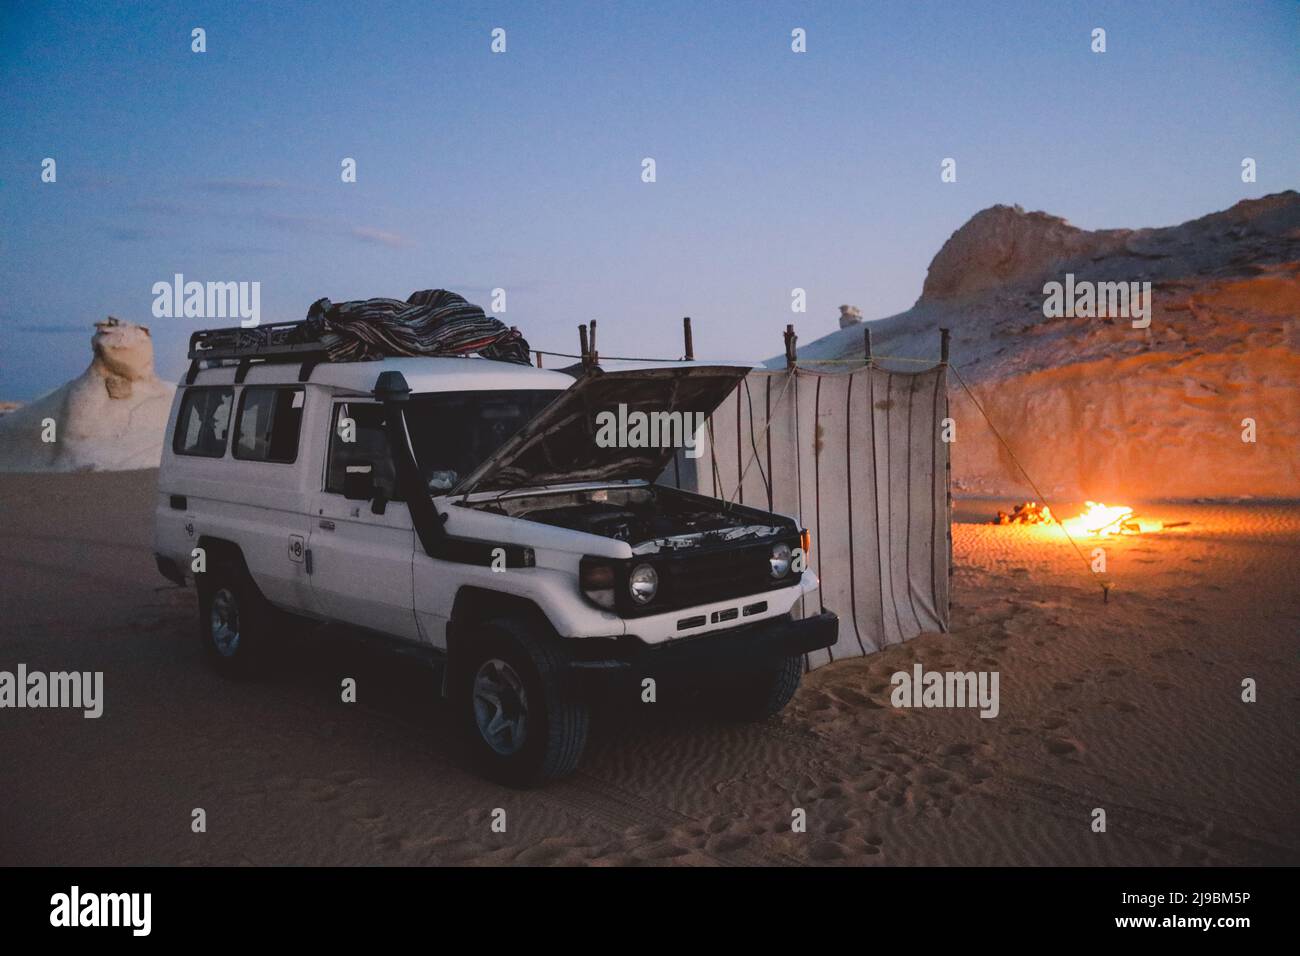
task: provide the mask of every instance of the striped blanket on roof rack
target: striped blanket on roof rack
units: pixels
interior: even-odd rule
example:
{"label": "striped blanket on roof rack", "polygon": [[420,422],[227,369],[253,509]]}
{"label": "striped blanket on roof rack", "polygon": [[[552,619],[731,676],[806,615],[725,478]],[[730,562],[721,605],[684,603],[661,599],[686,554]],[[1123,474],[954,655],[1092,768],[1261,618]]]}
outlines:
{"label": "striped blanket on roof rack", "polygon": [[385,297],[336,303],[324,297],[311,305],[305,322],[294,332],[298,341],[320,341],[325,345],[330,361],[361,361],[394,356],[439,356],[477,354],[487,358],[530,364],[530,347],[519,331],[490,316],[458,294],[443,289],[415,291],[405,302]]}

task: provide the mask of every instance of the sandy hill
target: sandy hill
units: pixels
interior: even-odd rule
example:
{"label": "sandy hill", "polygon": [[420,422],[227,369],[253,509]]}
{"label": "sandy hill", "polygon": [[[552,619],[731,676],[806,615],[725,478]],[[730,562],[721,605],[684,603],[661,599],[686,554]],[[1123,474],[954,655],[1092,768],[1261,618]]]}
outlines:
{"label": "sandy hill", "polygon": [[[0,472],[59,472],[89,470],[122,470],[157,467],[175,386],[162,381],[155,375],[152,342],[148,328],[111,318],[96,324],[92,341],[93,359],[82,375],[27,405],[21,406],[0,417]],[[42,441],[47,418],[54,420],[54,442]]]}
{"label": "sandy hill", "polygon": [[[1296,322],[1300,312],[1300,193],[1288,190],[1172,227],[1086,231],[1054,216],[1002,204],[981,211],[955,232],[934,257],[917,304],[905,312],[870,323],[875,355],[937,356],[939,327],[952,329],[951,360],[1045,495],[1080,498],[1300,497],[1300,473],[1295,416],[1300,391]],[[950,395],[959,433],[953,456],[953,492],[1007,495],[1028,491],[1017,470],[954,379]],[[1079,282],[1150,282],[1154,308],[1149,329],[1135,329],[1127,318],[1044,317],[1045,282],[1064,282],[1068,272]],[[862,326],[852,326],[798,347],[800,363],[863,356]],[[1256,442],[1241,441],[1245,418],[1256,421]]]}

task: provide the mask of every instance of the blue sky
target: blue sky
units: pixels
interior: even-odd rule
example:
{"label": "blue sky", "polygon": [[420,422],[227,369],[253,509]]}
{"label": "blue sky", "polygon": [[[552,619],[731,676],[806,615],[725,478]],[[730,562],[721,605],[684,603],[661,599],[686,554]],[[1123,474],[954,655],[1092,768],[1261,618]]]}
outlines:
{"label": "blue sky", "polygon": [[[870,319],[910,307],[939,245],[974,212],[999,201],[1052,212],[1086,228],[1168,225],[1300,183],[1300,5],[1289,2],[1175,3],[424,3],[229,2],[220,4],[0,3],[0,399],[30,399],[84,369],[91,323],[110,313],[152,326],[161,374],[177,377],[190,331],[211,321],[152,318],[152,285],[179,272],[196,281],[261,281],[263,321],[299,319],[315,298],[403,297],[418,288],[449,287],[486,306],[491,287],[508,289],[507,315],[537,348],[573,350],[577,322],[599,318],[605,354],[677,355],[681,315],[693,315],[700,357],[760,359],[780,351],[783,324],[794,319],[804,342],[834,329],[840,303],[856,303]],[[808,290],[808,314],[790,314],[791,288]],[[1258,160],[1258,183],[1240,182],[1242,157]],[[940,160],[955,157],[959,181],[940,183]],[[806,28],[808,53],[791,53],[790,30]],[[340,182],[342,158],[357,159],[358,183]],[[507,53],[490,53],[492,28],[507,29]],[[42,158],[58,160],[58,182],[40,182]],[[190,52],[191,28],[206,29],[208,52]],[[1107,29],[1107,53],[1090,52],[1092,28]],[[641,182],[642,157],[656,159],[657,183]]]}

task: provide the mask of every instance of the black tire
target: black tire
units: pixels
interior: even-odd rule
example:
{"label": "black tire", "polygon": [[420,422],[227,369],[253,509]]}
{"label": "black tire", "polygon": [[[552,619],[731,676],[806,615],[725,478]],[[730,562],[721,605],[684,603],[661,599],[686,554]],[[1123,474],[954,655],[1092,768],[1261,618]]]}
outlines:
{"label": "black tire", "polygon": [[764,720],[778,714],[793,698],[799,686],[804,668],[804,655],[795,655],[745,669],[730,676],[724,685],[721,704],[724,715],[733,719],[748,721]]}
{"label": "black tire", "polygon": [[221,676],[232,679],[246,678],[259,671],[269,659],[269,648],[277,621],[277,612],[265,599],[241,562],[226,559],[197,576],[199,603],[199,636],[206,661]]}
{"label": "black tire", "polygon": [[[589,707],[565,686],[564,660],[555,638],[539,633],[537,628],[516,620],[493,620],[468,631],[457,648],[450,675],[452,707],[473,763],[489,778],[513,787],[533,787],[576,771],[586,742],[589,722]],[[494,733],[489,730],[494,723],[499,727]]]}

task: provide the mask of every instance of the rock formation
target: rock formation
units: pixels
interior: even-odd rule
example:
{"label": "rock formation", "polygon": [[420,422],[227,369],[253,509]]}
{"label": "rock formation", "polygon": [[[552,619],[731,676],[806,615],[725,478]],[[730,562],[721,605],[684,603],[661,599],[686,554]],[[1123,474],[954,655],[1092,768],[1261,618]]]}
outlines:
{"label": "rock formation", "polygon": [[[1041,212],[1000,205],[981,211],[955,232],[935,256],[917,302],[909,311],[871,323],[876,354],[938,358],[939,328],[952,329],[951,360],[1048,500],[1219,497],[1300,497],[1300,465],[1294,419],[1300,384],[1297,325],[1300,314],[1300,193],[1290,191],[1238,203],[1229,209],[1169,228],[1088,231]],[[1036,496],[953,375],[949,395],[958,430],[952,454],[953,493]],[[1045,283],[1063,280],[1068,272],[1077,283],[1150,283],[1153,313],[1149,328],[1135,328],[1126,318],[1045,317]],[[815,367],[815,360],[861,357],[861,332],[845,330],[799,346],[800,365]]]}
{"label": "rock formation", "polygon": [[861,310],[855,306],[849,305],[840,305],[839,325],[842,330],[854,325],[859,324],[863,321]]}
{"label": "rock formation", "polygon": [[175,388],[155,376],[152,343],[148,328],[111,317],[96,324],[92,339],[93,359],[83,374],[59,388],[0,417],[0,470],[29,472],[95,470],[121,470],[158,467],[166,425]]}

